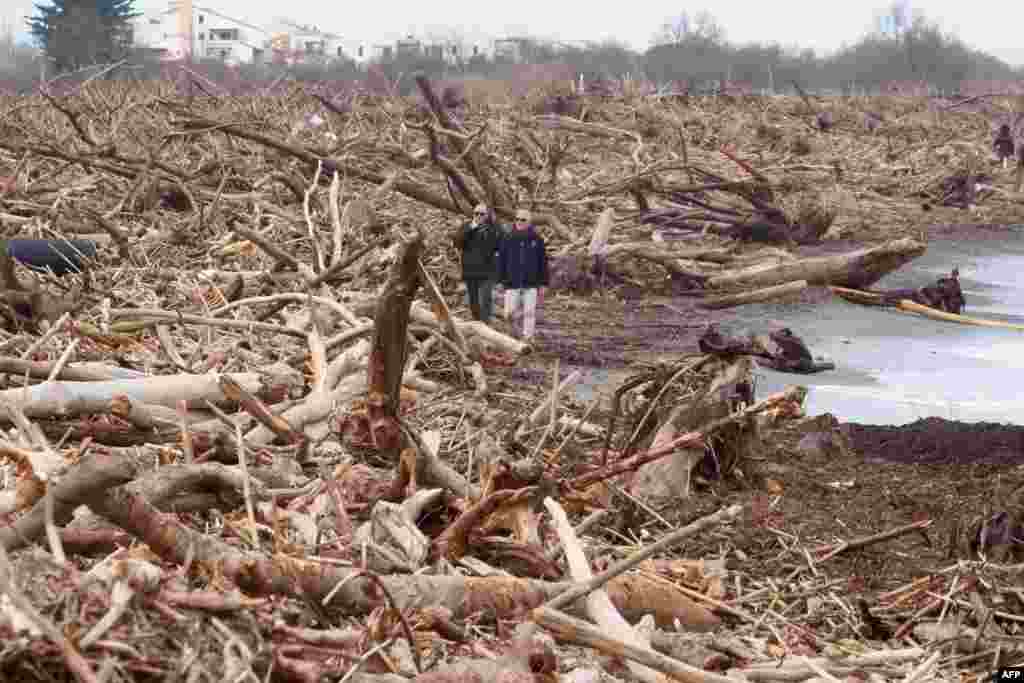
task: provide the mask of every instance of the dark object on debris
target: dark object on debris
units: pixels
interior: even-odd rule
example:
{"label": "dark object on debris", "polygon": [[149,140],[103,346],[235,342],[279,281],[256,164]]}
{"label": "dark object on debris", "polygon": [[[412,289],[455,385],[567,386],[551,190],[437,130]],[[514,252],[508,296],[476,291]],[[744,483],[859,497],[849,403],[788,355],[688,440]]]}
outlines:
{"label": "dark object on debris", "polygon": [[900,289],[887,291],[882,293],[885,302],[889,304],[896,304],[903,299],[908,299],[916,303],[949,313],[961,315],[966,307],[965,301],[959,281],[959,273],[957,268],[953,268],[950,277],[939,278],[934,284],[918,289]]}
{"label": "dark object on debris", "polygon": [[710,325],[698,342],[698,348],[704,353],[726,355],[746,355],[755,356],[761,364],[780,372],[811,374],[835,368],[834,363],[815,361],[805,343],[789,329],[785,328],[771,333],[765,337],[751,335],[746,338],[728,336],[719,331],[715,325]]}
{"label": "dark object on debris", "polygon": [[823,111],[817,114],[816,121],[819,129],[823,132],[828,132],[834,125],[834,117],[830,111]]}
{"label": "dark object on debris", "polygon": [[157,203],[157,209],[179,212],[184,212],[192,209],[192,203],[187,194],[177,187],[164,188],[160,191]]}
{"label": "dark object on debris", "polygon": [[442,90],[441,102],[443,107],[450,110],[466,106],[466,101],[464,96],[460,87],[453,85],[448,85]]}
{"label": "dark object on debris", "polygon": [[10,239],[6,241],[5,249],[9,255],[23,265],[38,272],[52,272],[59,277],[72,273],[81,273],[84,269],[85,261],[95,259],[97,254],[97,243],[87,240]]}
{"label": "dark object on debris", "polygon": [[753,345],[749,340],[736,337],[731,338],[723,334],[716,325],[711,324],[698,341],[699,350],[703,353],[725,355],[746,355],[752,353]]}
{"label": "dark object on debris", "polygon": [[[940,185],[941,197],[940,204],[944,206],[954,206],[966,209],[977,203],[979,191],[985,190],[983,185],[991,183],[993,177],[981,174],[975,175],[965,173],[960,173],[945,178]],[[985,193],[991,193],[990,189]]]}
{"label": "dark object on debris", "polygon": [[972,557],[977,558],[984,557],[990,561],[1005,563],[1009,561],[1017,562],[1024,558],[1024,518],[1020,517],[1021,505],[1011,505],[1011,509],[1015,508],[1017,512],[1000,511],[979,522],[969,535],[968,546]]}
{"label": "dark object on debris", "polygon": [[892,638],[895,631],[878,617],[872,614],[866,601],[863,597],[857,600],[857,607],[864,625],[862,635],[869,640],[874,640],[887,641]]}
{"label": "dark object on debris", "polygon": [[879,129],[884,121],[882,116],[874,112],[865,112],[864,120],[865,126],[869,132],[874,132]]}
{"label": "dark object on debris", "polygon": [[1009,125],[1004,123],[1000,127],[994,139],[993,145],[993,149],[997,157],[1005,164],[1007,159],[1014,156],[1015,147],[1013,135]]}
{"label": "dark object on debris", "polygon": [[556,95],[546,97],[535,105],[534,110],[534,114],[552,114],[577,118],[582,112],[582,103],[578,95],[572,94],[554,94]]}

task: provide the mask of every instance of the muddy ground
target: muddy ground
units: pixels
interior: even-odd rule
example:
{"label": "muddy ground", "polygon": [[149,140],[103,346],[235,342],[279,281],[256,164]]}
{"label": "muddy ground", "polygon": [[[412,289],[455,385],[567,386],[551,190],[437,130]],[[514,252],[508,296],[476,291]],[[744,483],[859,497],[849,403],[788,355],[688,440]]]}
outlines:
{"label": "muddy ground", "polygon": [[[810,571],[803,550],[878,533],[922,519],[935,520],[928,531],[907,535],[829,559],[828,574],[854,577],[851,589],[886,590],[954,564],[958,554],[957,541],[968,528],[1024,487],[1024,426],[967,423],[928,418],[902,427],[834,423],[844,438],[845,448],[824,453],[806,452],[797,446],[804,433],[782,431],[772,436],[772,451],[744,464],[739,475],[703,486],[692,497],[659,509],[645,510],[624,498],[616,503],[634,507],[656,535],[665,525],[688,521],[732,502],[753,503],[754,515],[732,541],[739,552],[730,554],[730,562],[743,562],[745,571],[763,570],[765,575]],[[606,395],[645,364],[698,352],[697,340],[709,323],[750,322],[741,308],[721,311],[698,310],[694,296],[671,295],[671,282],[661,290],[639,298],[627,287],[580,297],[550,292],[539,316],[536,351],[514,366],[491,368],[496,392],[526,383],[550,386],[552,365],[557,357],[563,379],[574,369],[602,368],[611,386],[601,388]],[[1005,226],[936,226],[929,231],[928,240],[996,240],[1005,235]],[[688,556],[718,556],[728,542],[712,534],[686,550]],[[808,256],[849,250],[864,245],[845,241],[801,248],[797,253]],[[831,295],[823,288],[809,288],[792,303],[813,306]],[[590,419],[603,424],[608,415],[601,406]],[[500,319],[495,326],[509,330]]]}

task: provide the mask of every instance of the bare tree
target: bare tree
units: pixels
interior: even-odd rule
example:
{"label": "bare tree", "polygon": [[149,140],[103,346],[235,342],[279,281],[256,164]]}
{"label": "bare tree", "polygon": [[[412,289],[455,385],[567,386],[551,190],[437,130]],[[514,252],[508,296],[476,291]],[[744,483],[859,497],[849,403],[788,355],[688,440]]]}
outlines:
{"label": "bare tree", "polygon": [[675,19],[665,22],[652,40],[652,45],[681,45],[690,34],[691,28],[691,23],[688,13],[684,10]]}
{"label": "bare tree", "polygon": [[725,30],[709,11],[702,10],[692,17],[684,10],[675,18],[664,23],[652,40],[652,45],[657,46],[672,45],[677,46],[693,40],[715,44],[719,44],[725,40]]}

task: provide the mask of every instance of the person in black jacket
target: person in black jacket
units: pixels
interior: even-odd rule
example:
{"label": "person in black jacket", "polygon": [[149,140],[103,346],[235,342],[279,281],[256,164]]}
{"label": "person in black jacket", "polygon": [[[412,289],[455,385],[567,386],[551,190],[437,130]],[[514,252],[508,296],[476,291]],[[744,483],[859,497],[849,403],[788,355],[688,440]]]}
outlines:
{"label": "person in black jacket", "polygon": [[522,338],[529,342],[533,338],[536,322],[536,310],[538,302],[543,303],[544,289],[549,282],[546,248],[545,242],[530,223],[530,213],[525,210],[518,210],[516,216],[514,228],[504,236],[499,245],[498,266],[500,280],[505,289],[505,316],[513,320],[514,329],[519,332],[518,320],[522,320]]}
{"label": "person in black jacket", "polygon": [[455,242],[461,253],[463,279],[466,285],[468,302],[474,319],[488,324],[492,316],[493,306],[493,289],[498,276],[497,263],[497,253],[502,230],[495,222],[493,214],[486,205],[480,204],[475,208],[473,221],[465,224],[460,228],[455,237]]}

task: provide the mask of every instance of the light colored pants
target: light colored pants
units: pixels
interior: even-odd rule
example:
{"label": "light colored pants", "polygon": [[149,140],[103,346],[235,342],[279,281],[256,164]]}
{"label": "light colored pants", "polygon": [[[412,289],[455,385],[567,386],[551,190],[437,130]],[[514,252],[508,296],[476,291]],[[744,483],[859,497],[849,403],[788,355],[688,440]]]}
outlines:
{"label": "light colored pants", "polygon": [[519,320],[522,320],[522,333],[524,338],[529,339],[533,337],[536,324],[536,313],[538,292],[536,288],[529,288],[525,289],[505,289],[505,317],[512,320],[514,328],[519,329]]}

